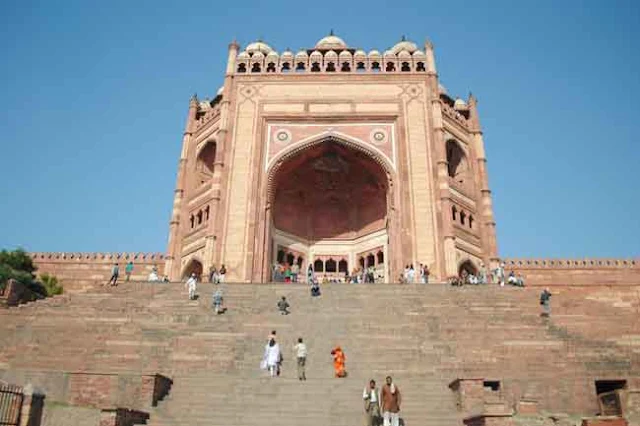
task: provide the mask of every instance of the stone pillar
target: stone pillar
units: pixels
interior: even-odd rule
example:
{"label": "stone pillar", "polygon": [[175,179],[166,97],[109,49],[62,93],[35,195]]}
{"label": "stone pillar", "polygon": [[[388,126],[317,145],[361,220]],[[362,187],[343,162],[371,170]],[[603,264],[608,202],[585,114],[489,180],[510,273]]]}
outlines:
{"label": "stone pillar", "polygon": [[182,238],[181,231],[184,227],[181,219],[186,213],[183,201],[187,178],[186,168],[188,164],[187,157],[188,150],[191,139],[193,126],[196,117],[198,106],[198,100],[195,94],[190,100],[188,116],[183,135],[182,149],[178,167],[172,214],[170,224],[169,237],[167,255],[165,266],[165,272],[171,280],[180,280]]}
{"label": "stone pillar", "polygon": [[233,94],[235,65],[239,47],[238,43],[234,40],[228,47],[228,58],[227,65],[222,93],[222,99],[220,103],[220,123],[216,141],[217,141],[216,157],[214,165],[214,174],[212,182],[212,186],[214,189],[212,205],[212,218],[207,235],[211,237],[212,253],[212,259],[209,260],[219,268],[224,261],[224,255],[221,251],[221,245],[216,242],[221,241],[224,224],[224,215],[221,210],[224,210],[229,200],[221,200],[228,186],[229,173],[224,168],[227,156],[231,154],[228,146],[230,139],[229,134],[233,126],[229,119],[231,105]]}
{"label": "stone pillar", "polygon": [[480,203],[479,210],[482,220],[482,242],[485,265],[491,268],[497,267],[499,261],[497,252],[496,229],[496,225],[493,212],[491,193],[489,186],[487,168],[487,163],[482,132],[479,120],[477,108],[477,99],[471,94],[468,101],[470,115],[469,120],[474,149],[476,154],[477,164],[477,170],[475,178],[480,185]]}
{"label": "stone pillar", "polygon": [[44,403],[44,395],[34,391],[33,386],[29,384],[23,388],[23,398],[20,419],[20,426],[27,426],[40,425],[43,413]]}

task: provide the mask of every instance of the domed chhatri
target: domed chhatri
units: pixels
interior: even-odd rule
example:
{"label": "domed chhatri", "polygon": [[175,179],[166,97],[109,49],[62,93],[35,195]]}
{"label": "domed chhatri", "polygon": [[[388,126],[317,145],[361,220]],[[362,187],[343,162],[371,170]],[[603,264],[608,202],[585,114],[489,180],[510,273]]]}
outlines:
{"label": "domed chhatri", "polygon": [[390,50],[395,54],[397,54],[402,51],[406,51],[410,53],[413,53],[418,50],[418,48],[416,44],[410,41],[406,40],[407,39],[403,36],[400,42],[399,42],[393,46]]}
{"label": "domed chhatri", "polygon": [[333,30],[332,30],[329,35],[323,38],[316,43],[315,49],[322,50],[337,50],[344,49],[348,48],[347,44],[340,38],[334,35]]}
{"label": "domed chhatri", "polygon": [[251,43],[246,47],[245,51],[250,54],[255,54],[253,53],[259,52],[265,55],[266,55],[274,50],[267,44],[260,40],[257,41],[252,43]]}

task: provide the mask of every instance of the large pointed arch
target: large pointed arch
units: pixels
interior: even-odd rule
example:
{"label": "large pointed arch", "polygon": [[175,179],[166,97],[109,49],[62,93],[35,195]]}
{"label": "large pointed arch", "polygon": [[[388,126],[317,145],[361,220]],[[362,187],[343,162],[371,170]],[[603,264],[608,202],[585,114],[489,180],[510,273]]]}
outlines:
{"label": "large pointed arch", "polygon": [[391,187],[395,170],[394,164],[389,160],[387,156],[376,148],[357,139],[346,135],[327,132],[297,143],[280,152],[269,161],[267,165],[267,199],[270,204],[273,200],[275,189],[275,178],[280,168],[290,159],[298,155],[308,149],[327,142],[335,143],[357,151],[366,155],[381,167],[385,173],[387,178],[387,184]]}

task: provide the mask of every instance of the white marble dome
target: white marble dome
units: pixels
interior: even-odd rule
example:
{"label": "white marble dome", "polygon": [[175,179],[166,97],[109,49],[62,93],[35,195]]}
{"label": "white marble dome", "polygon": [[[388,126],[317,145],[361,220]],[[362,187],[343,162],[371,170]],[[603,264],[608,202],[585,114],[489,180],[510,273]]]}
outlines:
{"label": "white marble dome", "polygon": [[346,43],[340,38],[336,36],[332,32],[330,35],[323,38],[316,43],[315,48],[316,49],[326,50],[330,50],[335,49],[335,50],[346,49],[347,47]]}
{"label": "white marble dome", "polygon": [[406,51],[410,53],[413,53],[418,50],[418,48],[416,44],[412,42],[403,39],[403,40],[398,43],[391,48],[390,50],[395,54],[397,54],[402,51]]}
{"label": "white marble dome", "polygon": [[255,54],[253,53],[259,52],[263,54],[263,55],[267,55],[269,53],[274,50],[269,46],[269,45],[261,41],[258,41],[251,43],[246,47],[245,51],[250,54]]}

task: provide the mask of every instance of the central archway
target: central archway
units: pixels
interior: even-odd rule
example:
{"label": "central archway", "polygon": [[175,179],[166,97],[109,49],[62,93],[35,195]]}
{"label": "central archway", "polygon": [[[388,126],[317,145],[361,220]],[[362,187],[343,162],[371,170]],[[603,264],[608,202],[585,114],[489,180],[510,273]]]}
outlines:
{"label": "central archway", "polygon": [[[302,253],[301,278],[307,278],[308,267],[312,265],[317,279],[344,280],[346,271],[351,272],[363,266],[359,259],[374,259],[364,264],[365,268],[372,267],[378,280],[383,281],[390,279],[385,261],[388,246],[390,173],[382,159],[358,145],[333,138],[326,138],[297,149],[281,158],[269,175],[268,195],[271,209],[269,228],[268,250],[272,253],[269,260],[271,266],[284,263],[278,253],[287,252]],[[382,253],[371,257],[369,253]]]}

